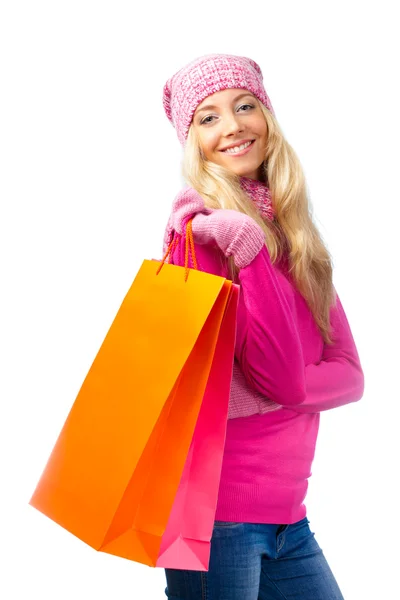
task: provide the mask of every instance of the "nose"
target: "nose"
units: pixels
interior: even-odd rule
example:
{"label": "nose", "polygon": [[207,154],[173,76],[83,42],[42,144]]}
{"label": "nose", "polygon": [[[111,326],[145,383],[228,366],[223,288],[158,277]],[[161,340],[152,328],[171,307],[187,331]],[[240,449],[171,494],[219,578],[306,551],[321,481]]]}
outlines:
{"label": "nose", "polygon": [[223,134],[226,136],[230,136],[235,135],[243,130],[244,128],[239,116],[233,113],[232,114],[226,115],[224,119]]}

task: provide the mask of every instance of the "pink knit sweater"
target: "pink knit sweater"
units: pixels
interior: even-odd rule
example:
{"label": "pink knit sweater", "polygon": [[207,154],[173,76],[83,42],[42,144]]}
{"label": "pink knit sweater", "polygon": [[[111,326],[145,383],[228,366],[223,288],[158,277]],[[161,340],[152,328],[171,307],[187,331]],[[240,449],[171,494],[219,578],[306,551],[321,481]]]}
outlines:
{"label": "pink knit sweater", "polygon": [[[216,518],[223,521],[290,524],[301,520],[306,514],[305,500],[318,433],[320,412],[359,400],[363,396],[364,378],[357,351],[347,319],[339,299],[331,310],[334,344],[329,346],[325,345],[306,303],[295,287],[284,265],[272,265],[265,245],[254,260],[239,272],[238,281],[240,288],[234,365],[227,430]],[[199,270],[228,278],[226,261],[219,250],[207,245],[194,244]],[[172,264],[184,266],[184,236],[170,259]]]}

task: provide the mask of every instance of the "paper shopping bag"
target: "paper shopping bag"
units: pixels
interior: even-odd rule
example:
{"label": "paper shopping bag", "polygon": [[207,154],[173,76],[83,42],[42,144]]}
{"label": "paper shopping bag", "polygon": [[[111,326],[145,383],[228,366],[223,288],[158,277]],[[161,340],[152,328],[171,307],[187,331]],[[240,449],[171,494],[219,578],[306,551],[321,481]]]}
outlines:
{"label": "paper shopping bag", "polygon": [[32,497],[30,504],[93,548],[150,565],[155,566],[162,538],[179,484],[197,420],[232,283],[224,278],[177,266],[145,260],[125,298],[82,385]]}
{"label": "paper shopping bag", "polygon": [[160,549],[160,555],[157,561],[157,567],[207,571],[209,563],[211,540],[215,517],[226,433],[227,420],[234,355],[237,307],[239,294],[239,286],[233,285],[222,324],[206,389],[192,441],[180,483]]}

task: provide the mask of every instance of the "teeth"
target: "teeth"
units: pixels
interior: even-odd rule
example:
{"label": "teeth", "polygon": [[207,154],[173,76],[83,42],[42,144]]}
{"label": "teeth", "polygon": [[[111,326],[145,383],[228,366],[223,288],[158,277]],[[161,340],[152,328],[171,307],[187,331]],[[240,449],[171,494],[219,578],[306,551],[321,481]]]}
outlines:
{"label": "teeth", "polygon": [[238,146],[225,150],[224,152],[229,153],[236,153],[248,147],[252,142],[250,141]]}

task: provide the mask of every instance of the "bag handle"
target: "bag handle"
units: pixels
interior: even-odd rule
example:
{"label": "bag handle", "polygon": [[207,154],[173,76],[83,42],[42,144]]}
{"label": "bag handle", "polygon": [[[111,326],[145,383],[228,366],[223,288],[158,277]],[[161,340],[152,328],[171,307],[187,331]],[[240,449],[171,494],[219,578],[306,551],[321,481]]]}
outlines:
{"label": "bag handle", "polygon": [[[192,262],[195,270],[198,270],[197,261],[195,253],[194,241],[193,237],[192,226],[192,218],[187,223],[186,227],[185,244],[185,282],[187,281],[190,269],[189,268],[189,249],[191,253]],[[167,250],[156,273],[158,275],[166,260],[168,257],[170,259],[178,244],[181,238],[181,234],[177,234],[177,237],[173,239],[169,245]]]}

